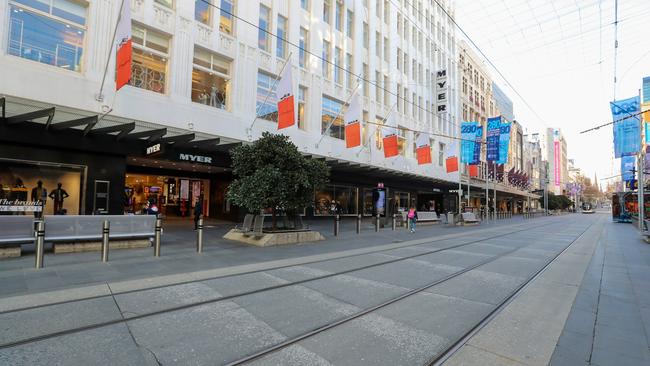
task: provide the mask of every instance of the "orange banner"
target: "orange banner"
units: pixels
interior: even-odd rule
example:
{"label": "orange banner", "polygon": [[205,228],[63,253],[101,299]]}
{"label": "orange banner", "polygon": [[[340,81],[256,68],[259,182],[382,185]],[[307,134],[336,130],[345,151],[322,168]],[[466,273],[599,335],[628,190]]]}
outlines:
{"label": "orange banner", "polygon": [[431,151],[429,144],[416,149],[417,160],[419,165],[429,164],[432,162]]}
{"label": "orange banner", "polygon": [[359,121],[355,123],[350,123],[345,126],[345,134],[346,148],[356,147],[361,145],[361,140],[360,136],[361,130]]}
{"label": "orange banner", "polygon": [[292,94],[279,102],[278,103],[278,129],[281,129],[293,126],[295,122],[294,97]]}
{"label": "orange banner", "polygon": [[479,175],[479,166],[477,165],[470,165],[468,166],[469,170],[469,176],[472,177],[478,177]]}
{"label": "orange banner", "polygon": [[398,139],[397,135],[391,135],[383,138],[384,152],[385,157],[387,158],[391,157],[396,156],[399,154],[398,145]]}
{"label": "orange banner", "polygon": [[458,171],[458,158],[455,156],[451,156],[453,157],[448,157],[446,160],[446,172],[449,173]]}
{"label": "orange banner", "polygon": [[116,90],[121,89],[124,85],[128,84],[131,78],[132,48],[132,43],[131,39],[130,39],[120,46],[117,52],[117,58],[116,62],[117,66],[116,81]]}

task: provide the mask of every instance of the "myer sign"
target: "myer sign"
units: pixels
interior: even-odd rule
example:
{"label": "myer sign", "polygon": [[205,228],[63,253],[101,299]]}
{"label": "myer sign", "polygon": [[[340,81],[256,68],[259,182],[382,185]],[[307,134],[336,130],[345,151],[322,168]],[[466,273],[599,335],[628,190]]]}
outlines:
{"label": "myer sign", "polygon": [[179,155],[179,159],[185,161],[203,163],[208,164],[212,164],[212,158],[207,156],[196,155],[190,154],[180,153]]}
{"label": "myer sign", "polygon": [[150,155],[156,155],[163,152],[162,144],[161,143],[157,143],[146,148],[145,154],[149,156]]}
{"label": "myer sign", "polygon": [[437,110],[438,114],[442,114],[447,112],[448,98],[448,90],[447,75],[446,70],[437,71],[436,78],[436,96]]}

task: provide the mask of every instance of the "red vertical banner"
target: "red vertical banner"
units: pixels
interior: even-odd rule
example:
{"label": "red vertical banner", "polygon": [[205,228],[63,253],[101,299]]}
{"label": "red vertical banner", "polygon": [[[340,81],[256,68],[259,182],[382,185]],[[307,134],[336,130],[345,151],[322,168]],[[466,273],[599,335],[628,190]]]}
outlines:
{"label": "red vertical banner", "polygon": [[478,177],[479,175],[479,166],[477,165],[468,165],[469,172],[469,176],[472,177]]}
{"label": "red vertical banner", "polygon": [[559,141],[555,140],[557,141],[554,141],[554,180],[555,186],[559,187],[561,182],[560,176],[561,174],[561,169],[560,165],[561,163],[560,156],[560,152]]}
{"label": "red vertical banner", "polygon": [[116,91],[121,89],[123,86],[128,84],[132,76],[132,40],[131,19],[130,2],[125,1],[122,5],[120,15],[117,26],[115,38],[117,42],[116,73]]}
{"label": "red vertical banner", "polygon": [[295,106],[291,68],[291,64],[287,64],[278,82],[276,92],[279,98],[277,106],[278,108],[278,130],[290,127],[294,125],[296,120],[295,113]]}
{"label": "red vertical banner", "polygon": [[430,164],[432,161],[430,143],[430,139],[429,134],[425,133],[420,133],[416,139],[416,154],[417,160],[419,165]]}
{"label": "red vertical banner", "polygon": [[449,173],[455,172],[458,171],[458,158],[455,156],[451,156],[446,159],[446,172]]}
{"label": "red vertical banner", "polygon": [[384,152],[385,158],[393,157],[398,155],[399,154],[398,143],[398,138],[396,134],[392,134],[383,138],[383,142]]}
{"label": "red vertical banner", "polygon": [[351,148],[356,147],[361,145],[361,108],[358,96],[356,93],[352,98],[348,109],[344,115],[345,129],[345,134],[346,148]]}

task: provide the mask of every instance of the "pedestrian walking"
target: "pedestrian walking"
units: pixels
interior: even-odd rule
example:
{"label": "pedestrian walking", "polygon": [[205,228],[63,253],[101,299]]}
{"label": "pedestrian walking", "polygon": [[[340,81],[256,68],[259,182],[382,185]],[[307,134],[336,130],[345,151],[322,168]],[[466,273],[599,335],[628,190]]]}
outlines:
{"label": "pedestrian walking", "polygon": [[203,196],[199,196],[194,208],[194,230],[198,230],[198,222],[202,215],[203,209]]}
{"label": "pedestrian walking", "polygon": [[409,210],[407,215],[409,223],[411,233],[414,233],[415,231],[417,219],[418,219],[417,212],[414,206],[411,206]]}

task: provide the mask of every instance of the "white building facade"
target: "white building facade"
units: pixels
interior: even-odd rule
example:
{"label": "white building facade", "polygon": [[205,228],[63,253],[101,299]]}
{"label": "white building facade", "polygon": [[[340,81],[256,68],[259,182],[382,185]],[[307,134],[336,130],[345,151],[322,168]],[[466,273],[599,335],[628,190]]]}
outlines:
{"label": "white building facade", "polygon": [[[285,64],[291,68],[298,105],[297,127],[283,130],[303,153],[366,167],[374,167],[391,174],[409,174],[412,178],[447,184],[458,181],[457,173],[446,174],[444,162],[454,141],[446,136],[457,136],[459,128],[455,29],[451,20],[453,8],[449,1],[442,1],[443,9],[433,1],[243,0],[126,0],[123,5],[131,8],[133,40],[133,76],[130,84],[115,93],[115,49],[111,49],[111,40],[118,18],[121,0],[55,1],[8,0],[0,3],[0,95],[5,97],[9,116],[49,107],[57,107],[51,123],[101,116],[94,129],[108,129],[135,121],[133,133],[148,136],[144,131],[166,128],[168,137],[194,133],[197,140],[221,139],[221,144],[253,141],[266,131],[276,132],[277,98],[274,92],[276,77]],[[342,114],[353,92],[361,94],[364,123],[363,148],[345,149]],[[378,126],[391,116],[399,127],[400,157],[384,159]],[[415,156],[415,131],[431,132],[432,164],[418,166]],[[448,83],[436,87],[439,76],[446,76]],[[136,157],[127,154],[127,164],[134,164]]]}

